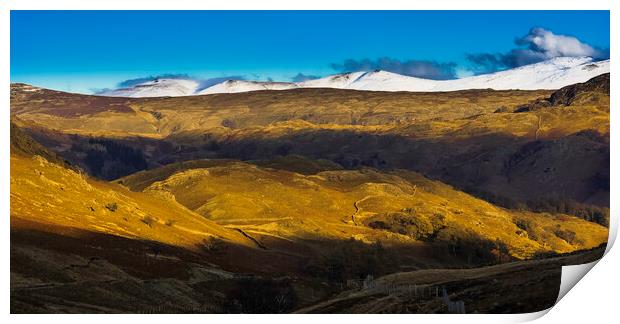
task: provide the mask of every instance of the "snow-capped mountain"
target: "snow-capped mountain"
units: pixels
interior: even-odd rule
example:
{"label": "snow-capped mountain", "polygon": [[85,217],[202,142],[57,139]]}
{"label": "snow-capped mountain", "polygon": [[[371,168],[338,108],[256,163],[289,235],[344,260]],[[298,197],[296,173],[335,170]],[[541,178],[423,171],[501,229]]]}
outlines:
{"label": "snow-capped mountain", "polygon": [[125,97],[152,97],[175,96],[185,96],[194,94],[195,91],[199,85],[199,81],[188,79],[184,79],[162,78],[138,84],[128,88],[122,88],[104,92],[97,94],[102,96]]}
{"label": "snow-capped mountain", "polygon": [[592,58],[586,57],[559,57],[547,61],[489,74],[474,76],[451,80],[432,80],[406,76],[385,71],[357,72],[333,75],[323,78],[296,83],[290,82],[270,82],[235,80],[230,80],[219,83],[205,89],[199,89],[199,81],[183,79],[160,79],[139,84],[133,87],[109,91],[99,94],[107,96],[132,97],[182,96],[222,93],[233,93],[263,90],[284,90],[298,88],[331,88],[376,91],[399,91],[428,92],[451,91],[473,89],[486,89],[505,90],[514,89],[525,90],[548,89],[558,89],[565,86],[586,81],[596,76],[610,71],[610,60],[594,62]]}
{"label": "snow-capped mountain", "polygon": [[197,95],[220,93],[232,93],[253,91],[262,90],[284,90],[296,88],[299,86],[295,83],[285,82],[264,82],[256,81],[234,80],[229,80],[196,92]]}
{"label": "snow-capped mountain", "polygon": [[441,81],[447,83],[439,88],[443,89],[435,91],[446,91],[466,89],[478,89],[489,88],[497,90],[519,89],[524,90],[549,89],[551,90],[560,88],[572,84],[584,82],[596,76],[610,72],[610,60],[593,62],[592,58],[586,57],[561,57],[552,59],[547,61],[489,74],[470,77],[457,80]]}
{"label": "snow-capped mountain", "polygon": [[584,82],[596,76],[610,71],[609,60],[594,62],[588,57],[559,57],[547,61],[498,72],[452,80],[431,80],[401,75],[385,71],[359,72],[344,74],[298,83],[298,87],[319,87],[379,91],[406,91],[427,92],[450,91],[473,89],[484,89],[505,90],[514,89],[525,90],[548,89],[558,89],[567,85]]}

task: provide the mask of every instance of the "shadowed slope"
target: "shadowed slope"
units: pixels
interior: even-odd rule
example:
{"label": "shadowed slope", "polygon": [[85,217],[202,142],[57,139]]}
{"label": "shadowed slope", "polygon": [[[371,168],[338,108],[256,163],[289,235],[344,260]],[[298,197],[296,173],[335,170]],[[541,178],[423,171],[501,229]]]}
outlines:
{"label": "shadowed slope", "polygon": [[393,274],[373,280],[367,287],[346,291],[333,298],[296,311],[298,313],[453,313],[444,301],[444,291],[448,300],[462,302],[467,313],[528,313],[548,309],[555,304],[559,290],[562,265],[589,263],[601,257],[605,248],[598,248],[588,252],[542,260],[522,261],[472,269],[420,270]]}

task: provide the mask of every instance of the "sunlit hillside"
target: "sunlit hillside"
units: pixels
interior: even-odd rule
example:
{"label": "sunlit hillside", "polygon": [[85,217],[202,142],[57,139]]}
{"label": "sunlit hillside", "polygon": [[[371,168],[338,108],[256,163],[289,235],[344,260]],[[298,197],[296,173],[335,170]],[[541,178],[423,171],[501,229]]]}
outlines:
{"label": "sunlit hillside", "polygon": [[[596,247],[607,239],[607,228],[571,216],[516,212],[498,207],[410,171],[400,170],[385,173],[370,169],[325,171],[310,175],[258,167],[252,164],[230,161],[220,162],[205,160],[180,164],[138,173],[119,180],[123,185],[179,203],[208,219],[230,228],[239,228],[262,241],[266,248],[271,240],[276,247],[279,241],[316,240],[344,240],[352,238],[369,244],[379,242],[386,244],[439,244],[454,245],[471,243],[474,249],[484,250],[484,244],[505,246],[507,256],[520,259],[529,258],[538,253],[553,252],[563,253]],[[579,233],[574,239],[567,241],[561,237],[564,232]]]}
{"label": "sunlit hillside", "polygon": [[[609,221],[609,78],[608,74],[554,91],[509,91],[475,90],[430,93],[380,92],[328,89],[301,89],[165,98],[119,98],[71,94],[19,84],[11,85],[11,307],[13,312],[198,312],[203,313],[310,312],[455,312],[440,295],[442,289],[472,312],[538,311],[557,298],[560,265],[588,262],[599,257],[607,241]],[[533,288],[526,297],[502,296],[501,291],[525,286]]]}
{"label": "sunlit hillside", "polygon": [[96,177],[111,180],[134,172],[175,162],[206,158],[228,158],[240,160],[269,160],[279,156],[304,156],[312,160],[330,161],[343,168],[350,169],[366,166],[385,170],[404,169],[418,172],[505,207],[544,211],[563,211],[557,207],[563,202],[574,206],[565,211],[587,208],[580,205],[596,206],[588,217],[604,224],[604,218],[596,208],[607,208],[609,201],[609,77],[608,73],[577,87],[569,86],[554,94],[549,91],[490,91],[482,90],[441,93],[383,93],[326,89],[305,89],[169,98],[131,99],[76,95],[18,85],[12,86],[12,115],[24,123],[25,129],[40,142]]}

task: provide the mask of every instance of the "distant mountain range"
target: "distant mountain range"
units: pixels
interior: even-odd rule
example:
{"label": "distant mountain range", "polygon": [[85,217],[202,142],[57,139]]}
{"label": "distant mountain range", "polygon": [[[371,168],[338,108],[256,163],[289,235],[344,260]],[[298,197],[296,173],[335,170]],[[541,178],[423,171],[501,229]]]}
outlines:
{"label": "distant mountain range", "polygon": [[503,90],[516,89],[521,90],[558,89],[565,86],[586,81],[594,77],[610,71],[610,60],[596,61],[589,57],[559,57],[547,61],[493,73],[450,80],[434,80],[412,77],[380,70],[368,72],[354,72],[334,75],[318,79],[301,82],[273,82],[238,80],[227,80],[204,89],[200,89],[200,82],[192,79],[183,79],[163,78],[141,83],[131,87],[107,91],[99,94],[103,96],[126,97],[155,97],[200,95],[222,93],[234,93],[263,90],[283,90],[299,88],[330,88],[375,91],[388,91],[431,92],[452,91],[472,89],[486,89]]}

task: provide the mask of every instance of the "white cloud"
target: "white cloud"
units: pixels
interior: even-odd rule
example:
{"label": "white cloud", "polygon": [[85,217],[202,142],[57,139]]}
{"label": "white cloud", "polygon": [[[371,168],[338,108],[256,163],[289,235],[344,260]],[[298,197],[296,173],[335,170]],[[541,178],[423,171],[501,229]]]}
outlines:
{"label": "white cloud", "polygon": [[543,61],[558,57],[575,57],[588,56],[597,60],[609,58],[609,53],[596,48],[572,36],[555,34],[549,30],[539,27],[531,28],[528,34],[515,40],[516,47],[505,53],[485,53],[467,54],[466,58],[472,65],[473,70],[477,73],[488,73],[508,68],[512,68]]}
{"label": "white cloud", "polygon": [[529,34],[519,40],[517,44],[525,45],[529,45],[530,49],[543,54],[548,58],[560,57],[565,56],[571,57],[582,56],[597,57],[601,55],[601,54],[598,50],[574,37],[565,35],[559,35],[543,28],[532,28]]}

